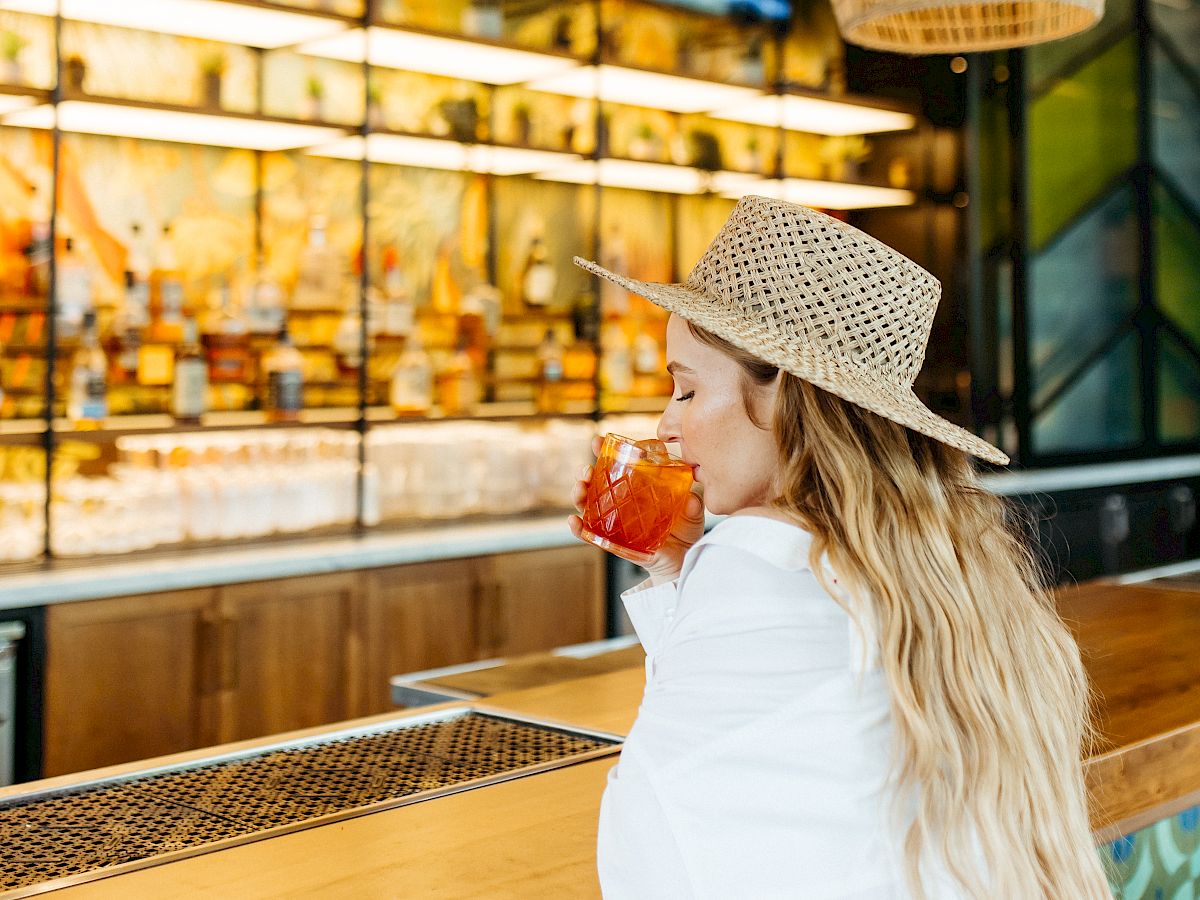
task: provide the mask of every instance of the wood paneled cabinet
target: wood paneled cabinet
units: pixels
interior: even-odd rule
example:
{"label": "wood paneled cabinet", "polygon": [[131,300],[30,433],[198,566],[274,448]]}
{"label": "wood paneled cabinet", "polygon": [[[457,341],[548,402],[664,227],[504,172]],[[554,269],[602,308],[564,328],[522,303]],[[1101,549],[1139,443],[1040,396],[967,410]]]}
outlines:
{"label": "wood paneled cabinet", "polygon": [[51,605],[48,609],[43,736],[43,775],[50,776],[342,720],[391,708],[388,680],[392,675],[490,657],[537,651],[605,636],[604,562],[599,550],[580,546],[155,594]]}
{"label": "wood paneled cabinet", "polygon": [[43,775],[55,775],[204,746],[216,740],[212,657],[207,645],[216,591],[196,590],[56,605],[47,610],[47,651],[44,684]]}

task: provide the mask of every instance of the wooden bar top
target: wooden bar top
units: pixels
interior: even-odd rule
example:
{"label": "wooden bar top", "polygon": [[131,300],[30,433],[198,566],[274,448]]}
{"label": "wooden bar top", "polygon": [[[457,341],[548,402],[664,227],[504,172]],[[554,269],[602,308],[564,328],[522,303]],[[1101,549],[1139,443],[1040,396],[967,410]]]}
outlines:
{"label": "wooden bar top", "polygon": [[1117,837],[1200,803],[1200,656],[1193,643],[1200,634],[1200,582],[1174,578],[1132,585],[1089,583],[1057,592],[1058,610],[1075,634],[1096,696],[1098,741],[1086,768],[1093,802],[1093,823],[1101,837]]}
{"label": "wooden bar top", "polygon": [[[56,894],[68,900],[139,897],[338,898],[430,897],[451,898],[566,898],[599,896],[594,855],[598,806],[611,760],[600,760],[265,840],[64,889]],[[1131,586],[1091,584],[1058,591],[1060,609],[1077,636],[1100,704],[1100,744],[1086,763],[1097,839],[1105,841],[1200,802],[1200,656],[1191,649],[1191,638],[1200,633],[1200,592],[1180,583]],[[615,733],[628,733],[641,698],[645,669],[635,662],[631,668],[497,695],[472,704]],[[87,774],[130,772],[166,762],[201,758],[217,751],[207,750]],[[76,774],[39,783],[38,788],[68,784],[85,778]],[[279,742],[280,736],[218,749],[222,750]],[[21,793],[36,785],[0,789],[0,795]],[[391,720],[395,713],[348,724]],[[333,725],[282,738],[335,730]]]}

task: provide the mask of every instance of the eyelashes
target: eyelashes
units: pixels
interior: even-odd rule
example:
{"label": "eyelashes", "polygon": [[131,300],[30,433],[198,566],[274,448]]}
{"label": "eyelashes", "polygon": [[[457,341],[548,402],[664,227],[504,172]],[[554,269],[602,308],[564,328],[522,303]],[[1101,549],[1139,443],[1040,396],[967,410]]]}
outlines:
{"label": "eyelashes", "polygon": [[681,397],[674,398],[675,402],[683,402],[692,399],[694,396],[695,392],[694,390],[686,393],[680,396]]}

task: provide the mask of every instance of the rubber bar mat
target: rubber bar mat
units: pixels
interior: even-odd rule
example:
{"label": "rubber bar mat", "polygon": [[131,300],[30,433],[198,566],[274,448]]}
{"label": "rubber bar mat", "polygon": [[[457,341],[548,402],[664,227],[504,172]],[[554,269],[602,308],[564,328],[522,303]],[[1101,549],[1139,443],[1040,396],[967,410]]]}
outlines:
{"label": "rubber bar mat", "polygon": [[17,897],[307,827],[567,765],[615,751],[619,737],[566,729],[523,719],[461,709],[415,717],[366,730],[260,749],[248,753],[32,795],[22,795],[0,803],[0,897]]}

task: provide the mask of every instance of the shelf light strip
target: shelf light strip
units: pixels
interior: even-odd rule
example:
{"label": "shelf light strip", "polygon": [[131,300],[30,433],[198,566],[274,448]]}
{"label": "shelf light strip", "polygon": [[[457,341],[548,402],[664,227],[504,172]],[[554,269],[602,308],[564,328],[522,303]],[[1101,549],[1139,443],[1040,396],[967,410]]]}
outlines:
{"label": "shelf light strip", "polygon": [[577,62],[570,58],[474,41],[387,28],[370,27],[365,38],[362,29],[355,29],[302,44],[297,50],[304,54],[358,63],[363,62],[365,56],[371,65],[499,85],[525,82],[562,72],[577,66]]}
{"label": "shelf light strip", "polygon": [[718,83],[673,75],[604,64],[597,66],[581,66],[559,74],[533,81],[527,86],[534,90],[582,98],[596,98],[602,101],[658,109],[680,113],[697,113],[749,103],[763,96],[761,91],[753,88]]}
{"label": "shelf light strip", "polygon": [[4,94],[0,94],[0,117],[4,115],[33,106],[36,101],[31,97],[22,95]]}
{"label": "shelf light strip", "polygon": [[543,180],[582,184],[598,184],[603,187],[632,189],[684,194],[744,192],[743,188],[760,180],[759,176],[724,171],[708,172],[691,167],[616,159],[604,159],[599,161],[583,160],[539,173],[536,177]]}
{"label": "shelf light strip", "polygon": [[[443,139],[396,135],[372,134],[367,136],[366,149],[368,160],[372,162],[427,168],[501,175],[529,174],[571,163],[579,159],[575,154],[485,145],[469,145]],[[358,160],[363,159],[363,140],[361,136],[354,136],[310,149],[309,155]]]}
{"label": "shelf light strip", "polygon": [[846,210],[906,206],[915,203],[916,197],[911,190],[877,186],[794,178],[756,180],[733,191],[722,191],[722,195],[734,200],[745,194],[755,194],[784,200],[819,209]]}
{"label": "shelf light strip", "polygon": [[763,96],[745,103],[717,110],[711,114],[714,118],[832,136],[843,136],[907,130],[915,126],[916,118],[908,113],[810,97],[784,95],[780,96]]}
{"label": "shelf light strip", "polygon": [[[346,29],[346,24],[339,20],[306,14],[300,10],[293,12],[213,0],[61,0],[62,14],[65,19],[271,49],[288,46],[323,37]],[[2,4],[6,9],[51,16],[55,14],[56,0],[9,0]]]}
{"label": "shelf light strip", "polygon": [[[196,113],[149,109],[83,101],[63,101],[57,108],[59,126],[62,131],[269,151],[292,149],[330,142],[345,132],[332,127],[257,120]],[[55,108],[48,104],[7,114],[3,118],[4,125],[48,129],[54,126]]]}

